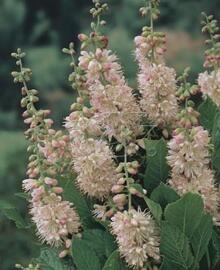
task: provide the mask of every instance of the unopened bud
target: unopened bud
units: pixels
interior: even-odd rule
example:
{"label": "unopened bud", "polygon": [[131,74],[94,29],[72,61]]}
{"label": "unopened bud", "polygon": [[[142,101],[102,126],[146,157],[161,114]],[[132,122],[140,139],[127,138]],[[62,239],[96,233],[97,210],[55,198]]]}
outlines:
{"label": "unopened bud", "polygon": [[112,193],[121,193],[123,191],[124,187],[123,185],[113,185],[112,190],[111,188]]}

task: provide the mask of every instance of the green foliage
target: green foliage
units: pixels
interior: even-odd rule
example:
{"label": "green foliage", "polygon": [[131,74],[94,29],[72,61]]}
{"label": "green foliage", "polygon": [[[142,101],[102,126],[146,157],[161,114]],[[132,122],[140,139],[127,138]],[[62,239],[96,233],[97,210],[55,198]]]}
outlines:
{"label": "green foliage", "polygon": [[9,219],[15,222],[16,225],[18,229],[24,228],[28,228],[28,225],[16,208],[12,205],[7,202],[3,201],[0,200],[0,211]]}
{"label": "green foliage", "polygon": [[168,204],[164,212],[165,221],[162,222],[161,243],[161,252],[165,257],[165,262],[161,269],[167,269],[168,266],[173,264],[177,265],[179,269],[193,270],[200,269],[200,264],[201,260],[207,251],[213,232],[212,218],[204,213],[202,198],[195,194],[188,193],[174,203]]}
{"label": "green foliage", "polygon": [[60,185],[64,190],[63,196],[65,200],[67,200],[73,203],[76,208],[78,213],[84,226],[89,227],[93,227],[94,223],[88,203],[85,198],[82,195],[76,186],[75,181],[75,177],[73,174],[72,176],[61,178],[60,179]]}
{"label": "green foliage", "polygon": [[157,140],[153,140],[145,139],[145,147],[146,151],[147,163],[144,179],[144,186],[147,190],[151,191],[152,190],[160,184],[160,182],[165,182],[168,176],[169,172],[169,167],[166,161],[167,151],[167,147],[166,143],[163,139]]}
{"label": "green foliage", "polygon": [[214,123],[215,121],[216,113],[218,112],[218,108],[217,107],[209,97],[207,97],[202,103],[199,107],[198,110],[200,114],[200,121],[203,127],[209,131],[210,132],[212,132]]}
{"label": "green foliage", "polygon": [[122,261],[119,255],[119,253],[116,249],[109,257],[104,266],[102,269],[103,270],[126,270],[128,269],[124,263]]}
{"label": "green foliage", "polygon": [[182,198],[175,202],[167,206],[164,213],[165,217],[165,218],[169,223],[170,225],[174,225],[179,228],[181,232],[183,232],[186,236],[190,238],[193,234],[195,230],[198,226],[202,217],[203,213],[203,203],[202,198],[198,195],[189,193],[185,195]]}
{"label": "green foliage", "polygon": [[176,227],[172,226],[167,223],[166,223],[162,226],[161,239],[161,253],[164,254],[167,260],[179,266],[183,269],[190,269],[193,263],[193,256],[191,251],[190,248],[189,242],[186,236],[183,232]]}
{"label": "green foliage", "polygon": [[153,201],[146,197],[144,197],[144,199],[150,211],[157,222],[159,224],[160,224],[162,216],[162,211],[161,206]]}
{"label": "green foliage", "polygon": [[179,195],[177,194],[175,190],[174,190],[170,187],[162,183],[156,188],[155,188],[151,194],[151,199],[161,205],[162,208],[165,208],[167,204],[174,202],[179,199]]}
{"label": "green foliage", "polygon": [[72,262],[70,263],[67,262],[69,261],[60,260],[58,254],[57,250],[50,248],[43,248],[41,251],[39,258],[35,259],[34,261],[35,263],[40,265],[40,269],[47,270],[73,270],[75,269],[73,265],[72,266]]}
{"label": "green foliage", "polygon": [[101,270],[101,265],[98,257],[93,249],[88,245],[87,241],[75,237],[73,238],[72,249],[72,255],[75,263],[78,269],[83,270],[89,270],[87,269],[94,270]]}

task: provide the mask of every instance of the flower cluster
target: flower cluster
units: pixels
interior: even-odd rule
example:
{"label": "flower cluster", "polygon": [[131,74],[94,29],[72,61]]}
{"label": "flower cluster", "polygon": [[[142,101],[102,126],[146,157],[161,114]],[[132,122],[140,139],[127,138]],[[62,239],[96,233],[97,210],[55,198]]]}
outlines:
{"label": "flower cluster", "polygon": [[155,124],[160,127],[164,127],[174,123],[176,119],[176,115],[178,111],[178,107],[176,95],[177,86],[176,85],[176,75],[174,69],[167,67],[163,62],[163,55],[165,51],[165,37],[161,34],[154,35],[147,29],[143,29],[142,36],[137,36],[135,39],[136,50],[135,51],[135,55],[139,65],[139,70],[138,79],[139,89],[142,97],[140,102],[141,108],[147,115],[150,120]]}
{"label": "flower cluster", "polygon": [[117,236],[116,237],[119,247],[120,254],[124,257],[128,265],[136,269],[142,269],[147,261],[152,258],[156,261],[160,261],[159,246],[159,231],[154,221],[148,213],[146,213],[132,209],[131,211],[117,212],[112,218],[111,226],[113,234]]}
{"label": "flower cluster", "polygon": [[73,159],[74,169],[77,174],[77,181],[79,186],[82,191],[90,196],[102,199],[109,195],[111,191],[112,186],[117,182],[118,176],[116,172],[116,166],[113,159],[113,154],[106,142],[98,139],[89,138],[89,139],[76,142],[77,143],[72,144],[72,153]]}
{"label": "flower cluster", "polygon": [[95,111],[94,118],[101,127],[105,130],[105,134],[110,138],[115,137],[118,141],[122,141],[131,137],[135,137],[141,132],[140,123],[140,109],[130,87],[126,84],[121,67],[117,61],[117,58],[110,50],[97,48],[95,53],[83,51],[79,60],[79,67],[84,71],[86,78],[86,84],[89,91],[90,101]]}
{"label": "flower cluster", "polygon": [[[48,110],[37,110],[34,103],[38,101],[37,90],[29,90],[26,82],[30,79],[31,73],[29,69],[24,69],[22,65],[22,59],[25,55],[18,49],[17,53],[12,55],[17,59],[17,64],[20,68],[20,72],[13,72],[14,80],[23,83],[22,93],[23,97],[21,103],[22,107],[26,108],[23,114],[25,119],[24,122],[30,126],[25,133],[26,137],[30,140],[31,144],[28,148],[30,154],[27,174],[30,178],[23,180],[23,189],[30,194],[30,211],[32,218],[37,228],[37,233],[42,241],[52,245],[58,246],[68,241],[69,235],[79,232],[80,224],[78,215],[72,205],[69,201],[64,201],[60,195],[63,191],[55,178],[58,173],[62,173],[68,166],[70,155],[68,148],[69,138],[60,131],[56,132],[52,127],[53,121],[48,118],[44,118],[50,114]],[[62,159],[62,163],[58,162]]]}
{"label": "flower cluster", "polygon": [[219,106],[220,106],[220,69],[216,70],[215,70],[210,73],[209,74],[206,70],[205,72],[200,74],[198,78],[198,83],[201,89],[201,92],[204,94],[208,95],[212,100],[215,103]]}
{"label": "flower cluster", "polygon": [[[182,195],[188,192],[194,192],[200,194],[204,201],[206,211],[211,213],[214,217],[216,224],[218,224],[220,220],[219,208],[220,206],[219,192],[216,186],[215,188],[214,172],[209,168],[210,158],[210,139],[208,131],[204,130],[202,126],[192,126],[187,118],[188,121],[180,121],[180,123],[188,123],[188,127],[186,124],[183,128],[179,128],[174,131],[174,135],[168,144],[169,149],[167,159],[168,163],[172,169],[171,178],[168,183]],[[188,111],[192,113],[191,110]]]}

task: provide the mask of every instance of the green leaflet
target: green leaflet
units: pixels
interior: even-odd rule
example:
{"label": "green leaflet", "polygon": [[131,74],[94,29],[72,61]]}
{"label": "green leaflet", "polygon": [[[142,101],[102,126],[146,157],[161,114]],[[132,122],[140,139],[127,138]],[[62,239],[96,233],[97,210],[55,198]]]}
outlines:
{"label": "green leaflet", "polygon": [[147,160],[147,165],[144,178],[144,187],[149,191],[151,191],[161,183],[159,182],[165,182],[168,177],[169,173],[169,167],[166,160],[167,152],[167,147],[166,143],[164,139],[156,140],[151,140],[145,139],[145,145]]}
{"label": "green leaflet", "polygon": [[0,201],[0,211],[9,219],[15,222],[16,226],[21,229],[22,228],[28,228],[29,226],[29,225],[24,219],[15,207],[9,203],[5,201]]}
{"label": "green leaflet", "polygon": [[82,234],[82,238],[90,247],[90,248],[94,250],[96,254],[99,258],[100,262],[105,262],[106,260],[112,253],[117,247],[116,242],[115,244],[114,238],[109,232],[98,229],[88,229],[90,230],[85,230]]}
{"label": "green leaflet", "polygon": [[173,263],[187,270],[192,266],[194,260],[193,257],[190,247],[188,238],[180,231],[180,229],[174,226],[170,226],[169,224],[165,222],[162,227],[161,236],[161,244],[160,249],[162,254],[165,255],[165,258],[172,263]]}
{"label": "green leaflet", "polygon": [[156,188],[155,188],[151,194],[150,198],[154,201],[160,204],[162,208],[165,208],[167,204],[174,202],[180,198],[176,191],[167,185],[166,185],[163,183],[162,183]]}
{"label": "green leaflet", "polygon": [[73,203],[76,208],[78,213],[80,217],[80,219],[84,226],[89,227],[93,227],[94,223],[88,204],[86,200],[82,194],[80,192],[76,186],[74,177],[72,176],[74,178],[61,178],[59,182],[60,186],[64,189],[63,195],[64,199],[69,201]]}
{"label": "green leaflet", "polygon": [[212,156],[212,163],[214,167],[218,174],[219,172],[220,174],[220,111],[216,116],[214,120],[213,130],[212,131],[212,143],[214,147],[214,148]]}
{"label": "green leaflet", "polygon": [[213,226],[212,217],[209,215],[203,215],[201,219],[200,223],[196,230],[194,232],[191,241],[195,259],[198,263],[202,258],[206,252],[210,240],[212,236],[212,230]]}
{"label": "green leaflet", "polygon": [[72,256],[75,264],[78,270],[101,270],[101,264],[98,257],[93,249],[88,245],[87,241],[74,237],[72,243]]}
{"label": "green leaflet", "polygon": [[117,250],[115,250],[110,256],[106,262],[103,268],[101,269],[104,270],[128,270],[127,266],[122,261]]}
{"label": "green leaflet", "polygon": [[168,266],[172,269],[170,265],[175,264],[184,269],[191,270],[196,270],[200,269],[200,264],[203,257],[207,251],[213,232],[213,228],[212,217],[204,213],[202,198],[196,194],[188,193],[180,199],[173,203],[167,205],[164,214],[165,220],[162,224],[161,241],[161,252],[164,256],[164,262],[160,269],[164,270],[168,268]]}
{"label": "green leaflet", "polygon": [[170,225],[173,225],[179,228],[181,232],[190,238],[200,223],[203,213],[203,203],[202,199],[199,195],[190,193],[187,193],[187,194],[177,201],[167,206],[164,213],[166,221],[168,221]]}
{"label": "green leaflet", "polygon": [[199,105],[198,110],[200,114],[200,122],[204,128],[211,132],[213,128],[215,117],[218,111],[218,109],[217,107],[212,100],[208,97]]}
{"label": "green leaflet", "polygon": [[76,269],[72,266],[72,262],[71,264],[67,264],[69,263],[65,261],[60,259],[56,250],[51,248],[44,248],[46,249],[42,249],[41,252],[40,257],[34,260],[34,262],[39,264],[41,268],[39,269],[48,270],[72,270]]}
{"label": "green leaflet", "polygon": [[162,216],[162,209],[160,205],[150,199],[145,196],[144,195],[144,199],[150,211],[157,222],[159,224],[160,224]]}

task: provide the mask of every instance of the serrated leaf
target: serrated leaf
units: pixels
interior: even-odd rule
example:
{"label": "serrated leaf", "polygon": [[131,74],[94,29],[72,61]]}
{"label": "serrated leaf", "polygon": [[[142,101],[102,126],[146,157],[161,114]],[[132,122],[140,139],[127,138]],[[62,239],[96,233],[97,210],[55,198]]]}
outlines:
{"label": "serrated leaf", "polygon": [[167,204],[174,202],[180,198],[178,194],[177,194],[175,190],[168,186],[162,183],[156,188],[155,188],[151,194],[150,198],[154,201],[160,204],[162,208],[165,208]]}
{"label": "serrated leaf", "polygon": [[144,195],[144,199],[150,211],[157,222],[159,224],[160,224],[162,216],[162,210],[161,206],[157,203],[153,201],[145,196]]}
{"label": "serrated leaf", "polygon": [[110,256],[106,262],[103,268],[101,269],[104,270],[128,270],[127,266],[123,263],[121,259],[118,251],[116,249]]}
{"label": "serrated leaf", "polygon": [[215,169],[219,174],[220,170],[220,113],[218,113],[215,118],[212,132],[212,143],[214,147],[214,150],[212,154],[212,163]]}
{"label": "serrated leaf", "polygon": [[82,235],[82,238],[90,247],[92,249],[95,251],[97,256],[99,257],[100,261],[106,260],[112,252],[116,249],[116,245],[114,239],[114,237],[109,233],[105,231],[98,229],[91,229],[89,230],[85,230]]}
{"label": "serrated leaf", "polygon": [[167,152],[167,147],[166,143],[164,139],[156,140],[151,140],[145,139],[145,145],[147,160],[147,165],[145,173],[144,182],[144,187],[149,191],[153,190],[156,187],[161,183],[159,182],[165,182],[168,177],[169,173],[169,167],[166,160]]}
{"label": "serrated leaf", "polygon": [[68,266],[64,261],[59,258],[58,253],[55,249],[50,248],[46,248],[42,250],[39,258],[35,259],[34,261],[40,265],[40,269],[47,270],[72,270],[75,268],[72,266]]}
{"label": "serrated leaf", "polygon": [[211,238],[212,237],[213,227],[212,217],[209,215],[203,215],[203,216],[198,227],[197,228],[194,232],[192,237],[191,242],[196,262],[199,263],[202,258],[206,252],[207,249]]}
{"label": "serrated leaf", "polygon": [[198,110],[200,114],[200,122],[204,128],[208,130],[210,132],[212,131],[214,123],[214,121],[216,114],[218,111],[218,109],[216,105],[209,97],[207,97],[198,108]]}
{"label": "serrated leaf", "polygon": [[189,270],[192,265],[194,260],[190,247],[189,242],[187,238],[177,227],[169,225],[168,223],[164,223],[162,227],[161,236],[161,244],[160,246],[161,254],[165,256],[166,260],[170,261],[170,262],[182,267],[184,269]]}
{"label": "serrated leaf", "polygon": [[190,238],[193,234],[200,223],[201,219],[203,215],[203,202],[202,198],[198,195],[196,194],[188,193],[185,195],[180,199],[175,202],[168,205],[165,209],[164,215],[166,220],[171,225],[178,227],[182,233],[183,233]]}
{"label": "serrated leaf", "polygon": [[0,210],[3,214],[4,215],[9,219],[15,222],[17,228],[21,229],[23,228],[27,228],[30,226],[27,223],[15,207],[9,203],[5,201],[0,201]]}
{"label": "serrated leaf", "polygon": [[72,256],[75,264],[78,270],[101,270],[101,265],[98,257],[95,252],[88,244],[85,240],[80,239],[76,237],[74,237],[72,243]]}
{"label": "serrated leaf", "polygon": [[184,270],[183,266],[182,268],[181,266],[169,261],[165,258],[163,261],[161,267],[160,265],[160,270],[175,270],[173,269],[178,270]]}
{"label": "serrated leaf", "polygon": [[213,230],[212,238],[210,242],[209,249],[209,255],[211,258],[212,265],[212,269],[219,269],[220,267],[220,235],[219,235],[214,231]]}
{"label": "serrated leaf", "polygon": [[67,179],[61,178],[59,182],[60,186],[64,189],[63,195],[64,199],[69,201],[73,203],[76,208],[78,213],[80,217],[80,219],[84,226],[89,227],[93,227],[94,223],[89,207],[86,200],[80,192],[76,186],[74,177],[73,179],[69,178]]}

